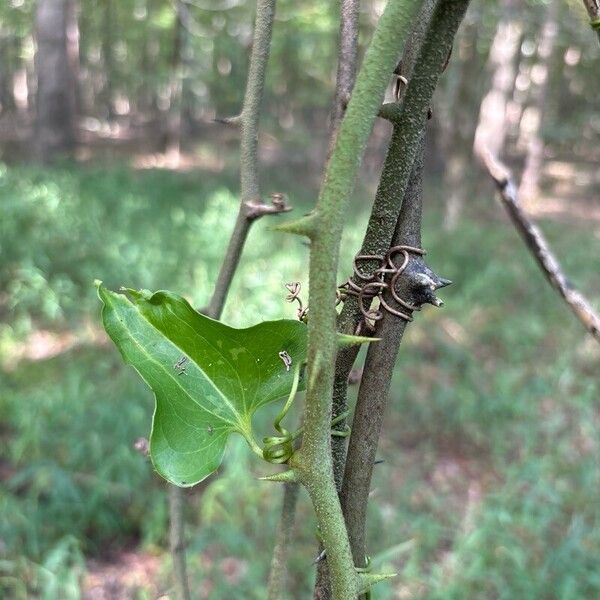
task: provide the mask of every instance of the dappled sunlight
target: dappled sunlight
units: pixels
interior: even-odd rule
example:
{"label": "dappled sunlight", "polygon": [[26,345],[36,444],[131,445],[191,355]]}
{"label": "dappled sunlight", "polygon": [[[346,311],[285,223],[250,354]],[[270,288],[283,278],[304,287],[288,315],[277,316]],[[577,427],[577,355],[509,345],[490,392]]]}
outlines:
{"label": "dappled sunlight", "polygon": [[[329,449],[351,441],[358,451],[347,467],[345,501],[368,496],[365,548],[353,541],[373,573],[398,573],[372,590],[373,600],[589,599],[600,597],[598,500],[600,487],[600,346],[551,286],[537,264],[548,251],[532,252],[505,211],[504,193],[516,190],[515,204],[542,229],[571,285],[600,310],[600,132],[597,27],[581,0],[495,3],[448,1],[410,23],[387,23],[372,51],[378,56],[358,87],[352,73],[373,58],[367,48],[381,16],[417,7],[402,0],[353,4],[280,0],[270,17],[265,3],[246,0],[98,1],[9,0],[0,10],[0,597],[86,600],[181,599],[175,556],[185,555],[192,599],[284,598],[267,591],[271,556],[281,519],[281,485],[261,478],[302,480],[287,567],[286,592],[291,600],[313,597],[320,542],[328,544],[329,567],[347,541],[329,463]],[[349,432],[329,416],[333,357],[348,340],[334,333],[333,288],[354,275],[356,282],[337,295],[338,329],[380,337],[361,348],[350,372],[336,365],[334,398],[347,394]],[[184,534],[170,528],[169,499],[182,498]],[[185,487],[181,495],[169,493],[163,476]],[[347,55],[337,86],[338,47]],[[423,176],[418,148],[425,127]],[[352,315],[353,290],[364,308]],[[359,272],[370,263],[379,265],[373,275]],[[401,247],[402,267],[389,258]],[[348,20],[340,44],[340,13]],[[307,327],[313,343],[307,365]],[[353,573],[348,551],[342,569]]]}

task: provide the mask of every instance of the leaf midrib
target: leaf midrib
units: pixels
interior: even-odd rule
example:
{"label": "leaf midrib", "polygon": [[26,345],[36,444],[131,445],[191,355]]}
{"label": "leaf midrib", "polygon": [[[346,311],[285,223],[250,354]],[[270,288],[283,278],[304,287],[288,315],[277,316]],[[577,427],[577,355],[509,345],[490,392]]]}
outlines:
{"label": "leaf midrib", "polygon": [[[188,323],[175,312],[170,305],[165,304],[165,309],[181,322],[185,326],[192,330],[192,333],[200,338],[217,353],[218,353],[229,366],[237,378],[242,397],[242,402],[246,415],[249,411],[246,402],[246,396],[244,386],[237,370],[222,351],[212,343],[204,336],[198,332]],[[210,382],[213,387],[218,390],[220,394],[226,401],[236,414],[240,414],[229,402],[213,381],[207,375],[201,367],[194,361],[200,371]],[[160,331],[150,323],[157,331]],[[179,348],[176,344],[172,344],[176,347]]]}
{"label": "leaf midrib", "polygon": [[[240,418],[240,414],[223,393],[214,383],[196,361],[192,360],[193,365],[195,366],[205,379],[224,401],[232,413],[236,417],[236,421],[231,421],[215,413],[203,406],[182,386],[180,382],[163,363],[157,360],[142,346],[129,327],[125,327],[124,329],[140,351],[152,364],[156,365],[175,383],[176,387],[184,393],[195,405],[211,414],[216,418],[231,424],[233,430],[243,431],[245,429],[244,424]],[[136,306],[130,303],[146,323],[170,344],[180,352],[187,356],[187,353],[169,338],[146,318]]]}

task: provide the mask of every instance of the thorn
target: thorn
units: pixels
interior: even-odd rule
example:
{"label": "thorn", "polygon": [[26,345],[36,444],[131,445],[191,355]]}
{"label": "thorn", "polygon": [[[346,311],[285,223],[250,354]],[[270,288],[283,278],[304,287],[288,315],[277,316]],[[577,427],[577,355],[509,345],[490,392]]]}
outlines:
{"label": "thorn", "polygon": [[310,239],[316,234],[315,219],[315,215],[314,213],[296,220],[280,224],[272,228],[275,231],[294,234],[304,236]]}
{"label": "thorn", "polygon": [[397,576],[397,573],[359,573],[358,575],[360,579],[360,593],[364,593],[374,585],[378,583],[392,578]]}
{"label": "thorn", "polygon": [[344,348],[363,344],[368,343],[380,341],[380,338],[367,337],[363,336],[352,335],[337,333],[337,344],[338,348]]}
{"label": "thorn", "polygon": [[264,481],[276,482],[289,483],[297,482],[298,480],[297,474],[294,470],[290,469],[291,470],[284,471],[270,475],[258,478],[259,480]]}
{"label": "thorn", "polygon": [[439,289],[450,285],[453,283],[451,280],[439,277],[438,278],[438,282],[435,289]]}
{"label": "thorn", "polygon": [[324,549],[314,560],[312,563],[314,565],[318,564],[320,562],[325,559],[326,555],[326,551]]}
{"label": "thorn", "polygon": [[438,307],[440,307],[444,305],[444,302],[440,299],[434,296],[431,303],[435,306]]}
{"label": "thorn", "polygon": [[414,275],[415,285],[419,287],[424,288],[435,289],[436,283],[427,273],[419,272]]}

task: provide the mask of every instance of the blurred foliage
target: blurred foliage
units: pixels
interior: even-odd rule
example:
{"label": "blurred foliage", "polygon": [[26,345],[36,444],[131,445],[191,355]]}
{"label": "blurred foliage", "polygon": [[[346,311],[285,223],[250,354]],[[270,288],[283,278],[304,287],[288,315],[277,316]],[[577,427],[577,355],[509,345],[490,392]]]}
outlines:
{"label": "blurred foliage", "polygon": [[[216,116],[230,116],[240,111],[252,34],[254,3],[247,0],[102,0],[76,0],[79,30],[78,111],[84,128],[97,133],[105,122],[115,119],[134,127],[155,124],[153,131],[165,135],[165,116],[174,105],[181,105],[184,139],[192,137]],[[316,136],[323,141],[327,129],[322,127],[333,95],[338,12],[336,4],[310,0],[301,4],[289,0],[279,0],[265,98],[263,129],[287,144],[307,142]],[[595,110],[600,87],[597,76],[597,44],[580,0],[565,0],[560,6],[560,28],[557,46],[551,61],[549,101],[544,121],[544,136],[555,152],[573,152],[584,157],[584,146],[600,136],[600,122]],[[33,24],[35,4],[32,0],[8,0],[0,6],[0,62],[4,65],[0,82],[0,114],[15,112],[10,81],[25,72],[28,85],[27,112],[35,115],[35,82]],[[452,109],[468,115],[475,114],[490,75],[485,66],[497,25],[505,10],[503,3],[473,2],[465,21],[476,28],[474,58],[464,58],[460,49],[465,29],[459,34],[453,59],[437,95],[440,103],[450,102],[464,60],[474,87],[480,91]],[[531,77],[538,57],[535,50],[548,1],[531,0],[514,7],[514,17],[523,24],[517,91],[513,97],[516,111],[531,103]],[[366,42],[381,5],[375,2],[361,5],[361,48]],[[181,83],[181,100],[172,98],[175,80]],[[12,152],[6,152],[3,160],[13,160]],[[176,17],[176,6],[180,6],[181,19]]]}
{"label": "blurred foliage", "polygon": [[[593,559],[600,551],[598,500],[599,473],[597,348],[549,287],[512,230],[492,211],[465,220],[452,237],[439,234],[441,217],[436,181],[431,181],[424,244],[436,269],[456,283],[445,292],[446,308],[426,308],[409,329],[393,389],[393,406],[386,420],[371,512],[370,549],[379,564],[402,573],[398,581],[380,586],[379,599],[410,592],[415,598],[591,598],[600,594],[600,583]],[[0,180],[2,362],[6,363],[0,383],[0,476],[0,591],[7,597],[77,598],[88,557],[114,558],[122,548],[136,546],[164,554],[166,523],[164,486],[132,443],[149,432],[152,396],[110,347],[85,342],[48,360],[9,362],[36,329],[48,329],[59,335],[100,327],[93,279],[98,276],[115,288],[122,284],[151,288],[164,287],[187,293],[196,307],[207,299],[235,212],[235,183],[211,175],[66,166],[52,170],[2,166]],[[255,481],[269,469],[253,459],[242,441],[235,440],[219,473],[189,494],[189,554],[193,588],[212,598],[262,598],[280,500],[280,487]],[[307,249],[300,239],[272,232],[266,219],[254,230],[223,319],[233,325],[246,325],[266,318],[293,317],[294,307],[283,302],[286,280],[306,281]],[[593,297],[600,297],[592,256],[600,253],[600,241],[589,225],[542,224],[576,284]],[[301,498],[297,540],[290,557],[293,598],[309,594],[315,548],[310,504]],[[365,214],[355,213],[345,236],[342,265],[347,266],[361,236]],[[267,435],[271,428],[268,414],[256,423]]]}
{"label": "blurred foliage", "polygon": [[[210,124],[213,118],[238,112],[245,80],[254,3],[247,0],[186,0],[183,20],[176,20],[175,0],[79,0],[79,111],[81,130],[93,138],[93,156],[106,153],[108,167],[63,163],[50,170],[32,165],[0,165],[0,594],[1,598],[80,598],[83,579],[96,560],[118,561],[123,549],[139,549],[161,556],[160,590],[169,589],[164,485],[132,444],[150,431],[152,396],[101,337],[94,278],[101,278],[108,287],[165,288],[184,294],[196,308],[207,303],[235,216],[238,190],[235,160],[230,158],[237,134]],[[456,283],[445,291],[443,310],[425,309],[408,329],[396,375],[380,453],[385,462],[376,467],[369,539],[374,565],[401,573],[399,579],[377,587],[376,598],[483,599],[579,599],[600,597],[600,580],[594,559],[600,553],[598,349],[551,290],[512,229],[492,206],[489,182],[472,194],[458,230],[447,235],[442,229],[443,187],[433,178],[428,186],[424,245],[436,270]],[[261,146],[269,173],[264,192],[285,190],[299,215],[312,207],[326,145],[326,117],[333,92],[337,22],[336,3],[279,1],[266,91]],[[220,472],[189,493],[189,555],[192,586],[202,598],[263,598],[280,499],[280,487],[255,481],[270,469],[254,460],[241,440],[233,441]],[[547,157],[598,162],[598,48],[580,0],[561,3],[559,38],[552,60],[543,129]],[[295,308],[284,303],[286,281],[307,281],[308,249],[301,239],[272,232],[265,218],[254,226],[223,317],[230,326],[246,326],[261,320],[295,316]],[[490,76],[485,64],[503,7],[490,1],[472,4],[435,102],[431,141],[442,139],[450,121],[474,120]],[[24,139],[35,113],[33,0],[9,0],[0,5],[0,134],[11,118]],[[155,134],[163,134],[176,78],[180,80],[183,133],[204,154],[223,162],[222,170],[187,172],[131,169],[102,137],[125,131],[135,141],[139,126],[142,152],[156,151]],[[571,279],[591,298],[600,298],[595,258],[600,254],[597,224],[591,220],[541,223]],[[530,103],[536,44],[548,2],[532,0],[514,7],[523,30],[507,155],[518,162],[521,118]],[[295,544],[290,557],[291,598],[310,595],[315,546],[311,504],[301,496]],[[343,243],[340,282],[360,241],[380,153],[383,128],[378,126],[365,165]],[[574,163],[565,180],[572,196],[593,196],[592,178]],[[381,1],[361,5],[361,45],[367,40]],[[24,77],[30,87],[24,116],[16,107],[11,83]],[[58,343],[57,357],[35,357],[40,331]],[[3,142],[1,158],[14,163],[22,154]],[[268,436],[276,406],[256,423]],[[471,148],[450,140],[448,147],[471,158]],[[153,593],[142,586],[132,597],[149,598]],[[457,92],[466,80],[470,84],[465,100]],[[471,168],[467,184],[479,179]]]}

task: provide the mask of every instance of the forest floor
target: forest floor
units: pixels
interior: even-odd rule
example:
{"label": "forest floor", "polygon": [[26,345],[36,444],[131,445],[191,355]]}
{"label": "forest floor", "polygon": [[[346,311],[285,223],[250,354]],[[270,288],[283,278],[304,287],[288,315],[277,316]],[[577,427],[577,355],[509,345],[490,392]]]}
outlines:
{"label": "forest floor", "polygon": [[[138,154],[129,168],[110,165],[111,149],[101,167],[91,155],[81,165],[50,169],[5,167],[0,174],[2,224],[9,267],[1,272],[4,294],[0,300],[0,405],[3,440],[0,503],[11,521],[0,520],[0,592],[17,577],[32,596],[52,588],[68,599],[78,590],[88,599],[155,598],[169,591],[164,488],[131,444],[147,433],[152,403],[144,386],[121,363],[99,327],[92,280],[101,276],[112,288],[130,282],[141,287],[199,291],[191,294],[200,306],[208,293],[235,210],[237,183],[227,156],[194,162],[185,153],[177,165],[153,152]],[[456,282],[446,293],[443,311],[425,310],[410,328],[393,387],[392,404],[381,443],[382,464],[375,475],[370,535],[374,564],[401,572],[400,583],[381,585],[380,598],[492,598],[501,589],[514,598],[542,597],[549,580],[560,598],[594,597],[600,586],[589,558],[600,551],[596,509],[586,498],[598,497],[598,350],[547,285],[492,198],[490,193],[479,196],[454,234],[439,235],[444,206],[431,205],[425,226],[425,244],[438,271]],[[278,502],[255,478],[262,469],[249,459],[242,445],[234,443],[222,472],[188,497],[191,582],[202,598],[262,598]],[[594,257],[600,253],[599,175],[591,165],[548,162],[545,201],[526,207],[539,221],[573,280],[593,299],[600,297]],[[282,303],[282,278],[306,280],[306,249],[294,240],[282,239],[280,256],[268,254],[274,236],[261,224],[253,236],[224,319],[235,325],[292,314]],[[299,532],[289,571],[294,597],[303,597],[310,587],[314,543],[310,507],[303,498],[298,521],[309,524]],[[344,242],[342,263],[347,265],[362,234],[364,211],[355,211]],[[283,171],[279,181],[293,184],[299,211],[310,205],[312,193]],[[259,420],[268,432],[269,414]]]}

